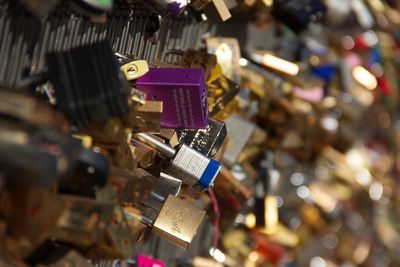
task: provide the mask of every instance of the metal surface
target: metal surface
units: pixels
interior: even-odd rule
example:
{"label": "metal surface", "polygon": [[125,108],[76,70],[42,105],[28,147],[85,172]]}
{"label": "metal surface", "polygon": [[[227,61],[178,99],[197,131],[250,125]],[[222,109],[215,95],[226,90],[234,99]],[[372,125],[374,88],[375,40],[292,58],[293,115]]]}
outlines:
{"label": "metal surface", "polygon": [[[209,118],[207,126],[205,129],[191,130],[193,129],[177,129],[175,132],[176,138],[178,142],[183,143],[187,145],[191,148],[196,150],[207,157],[214,157],[219,150],[223,143],[226,137],[227,133],[226,127],[224,122]],[[174,146],[178,144],[178,143],[175,143],[171,145]]]}
{"label": "metal surface", "polygon": [[169,195],[177,196],[180,192],[182,184],[182,181],[165,173],[161,172],[159,178],[158,185],[151,193],[152,197],[160,201],[164,202]]}
{"label": "metal surface", "polygon": [[[215,30],[205,23],[196,23],[192,20],[184,17],[177,21],[170,23],[165,22],[161,23],[160,30],[155,33],[157,41],[153,45],[147,35],[145,28],[152,24],[147,14],[142,10],[132,12],[127,16],[121,13],[117,14],[113,12],[105,24],[95,24],[76,12],[68,9],[64,5],[58,8],[45,19],[37,19],[23,12],[11,12],[8,8],[8,1],[0,0],[0,36],[4,37],[0,41],[0,85],[17,90],[22,80],[31,74],[39,73],[46,68],[45,55],[51,51],[62,51],[85,44],[92,43],[106,39],[110,41],[114,51],[123,54],[150,61],[157,59],[171,63],[178,58],[167,53],[167,51],[176,48],[184,50],[188,48],[196,48],[200,45],[203,34]],[[181,250],[172,244],[155,236],[148,236],[144,242],[136,247],[132,254],[141,253],[165,260],[167,266],[175,266],[177,257],[208,253],[208,248],[205,252],[203,247],[211,247],[213,227],[203,223],[198,234],[194,239],[188,252]],[[112,265],[100,265],[104,266],[114,266]]]}
{"label": "metal surface", "polygon": [[165,157],[168,158],[172,158],[175,154],[176,153],[175,149],[164,143],[151,135],[143,133],[139,133],[135,134],[135,136],[138,140],[143,142],[147,144],[155,149]]}
{"label": "metal surface", "polygon": [[136,119],[137,123],[134,126],[133,130],[136,131],[153,132],[157,132],[160,130],[161,124],[162,115],[164,106],[162,101],[155,101],[147,100],[145,103],[137,108],[137,114]]}
{"label": "metal surface", "polygon": [[185,249],[188,248],[195,234],[205,215],[205,211],[199,209],[188,201],[185,201],[169,195],[159,215],[154,223],[152,232],[164,238]]}
{"label": "metal surface", "polygon": [[183,144],[178,151],[171,164],[166,170],[166,171],[175,176],[180,178],[183,182],[189,185],[193,185],[198,182],[201,178],[209,163],[210,163],[210,159],[207,158],[195,150]]}
{"label": "metal surface", "polygon": [[162,115],[161,126],[164,128],[189,128],[193,129],[204,128],[207,124],[208,115],[207,94],[207,90],[204,78],[204,71],[200,68],[150,68],[150,71],[143,76],[137,79],[136,83],[136,87],[147,94],[147,100],[154,100],[163,101],[165,108]]}

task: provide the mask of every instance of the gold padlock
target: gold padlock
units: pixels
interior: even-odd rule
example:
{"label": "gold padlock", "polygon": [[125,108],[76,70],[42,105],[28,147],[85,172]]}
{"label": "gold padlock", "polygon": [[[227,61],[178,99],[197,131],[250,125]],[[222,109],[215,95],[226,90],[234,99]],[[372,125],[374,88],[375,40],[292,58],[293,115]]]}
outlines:
{"label": "gold padlock", "polygon": [[133,126],[133,131],[150,132],[158,132],[161,127],[161,119],[163,111],[163,101],[155,101],[147,100],[145,103],[137,108],[136,118],[136,122]]}
{"label": "gold padlock", "polygon": [[78,197],[70,195],[64,195],[59,198],[63,201],[64,209],[59,210],[62,212],[57,222],[57,224],[52,230],[49,237],[56,240],[70,243],[82,248],[86,248],[95,245],[100,239],[100,233],[111,219],[113,210],[113,205],[109,203],[100,203],[93,199],[82,197]]}
{"label": "gold padlock", "polygon": [[205,215],[205,211],[198,208],[188,201],[185,201],[171,195],[169,195],[153,225],[152,232],[157,235],[164,238],[182,248],[188,249],[190,244],[198,229]]}
{"label": "gold padlock", "polygon": [[120,68],[124,74],[126,79],[129,81],[136,79],[144,75],[149,71],[149,67],[147,62],[144,60],[134,60],[132,61],[127,63],[121,66]]}

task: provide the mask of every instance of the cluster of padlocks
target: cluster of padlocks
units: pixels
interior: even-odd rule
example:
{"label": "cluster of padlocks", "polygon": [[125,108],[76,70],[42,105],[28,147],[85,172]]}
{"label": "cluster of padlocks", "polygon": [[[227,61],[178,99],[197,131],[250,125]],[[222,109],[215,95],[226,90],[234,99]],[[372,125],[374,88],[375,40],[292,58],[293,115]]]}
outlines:
{"label": "cluster of padlocks", "polygon": [[[393,36],[386,32],[399,25],[394,16],[400,13],[384,1],[351,0],[352,4],[341,6],[334,1],[304,0],[245,1],[237,0],[18,0],[0,0],[0,266],[76,266],[163,267],[165,263],[143,248],[153,238],[165,240],[178,248],[193,252],[182,256],[170,251],[168,266],[307,266],[329,266],[333,261],[351,262],[361,266],[372,253],[373,238],[362,238],[362,231],[376,231],[359,221],[372,219],[372,214],[349,212],[356,198],[380,201],[391,194],[389,177],[394,174],[396,149],[373,145],[370,136],[386,142],[399,134],[391,123],[397,100],[388,105],[389,112],[375,104],[377,99],[394,99],[397,77],[395,69],[399,57]],[[384,248],[394,249],[399,241],[388,241],[388,234],[378,229],[375,235]],[[325,245],[331,261],[311,255]],[[349,24],[365,29],[358,32],[354,29],[338,30],[341,26]],[[263,36],[265,29],[278,22],[273,34]],[[376,20],[382,32],[367,31]],[[386,212],[376,219],[383,224],[388,216]],[[338,237],[334,233],[339,229],[349,234]],[[344,245],[333,252],[342,236]],[[316,241],[306,250],[311,239]]]}

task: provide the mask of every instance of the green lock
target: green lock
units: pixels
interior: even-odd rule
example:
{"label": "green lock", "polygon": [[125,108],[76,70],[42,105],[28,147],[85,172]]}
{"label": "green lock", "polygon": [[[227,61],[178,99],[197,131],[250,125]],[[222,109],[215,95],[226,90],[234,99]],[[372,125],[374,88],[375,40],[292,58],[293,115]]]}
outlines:
{"label": "green lock", "polygon": [[113,0],[81,0],[83,4],[87,6],[100,12],[104,12],[111,11],[113,6]]}

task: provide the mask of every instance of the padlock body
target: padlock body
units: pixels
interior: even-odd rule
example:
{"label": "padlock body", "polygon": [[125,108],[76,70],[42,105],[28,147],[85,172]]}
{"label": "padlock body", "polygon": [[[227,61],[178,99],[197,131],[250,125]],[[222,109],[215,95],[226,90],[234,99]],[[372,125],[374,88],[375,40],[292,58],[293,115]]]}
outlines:
{"label": "padlock body", "polygon": [[197,129],[206,127],[208,119],[208,111],[207,92],[205,84],[203,70],[199,68],[151,68],[147,74],[137,79],[136,87],[147,94],[147,99],[152,100],[163,101],[163,112],[161,122],[161,128],[184,128]]}

